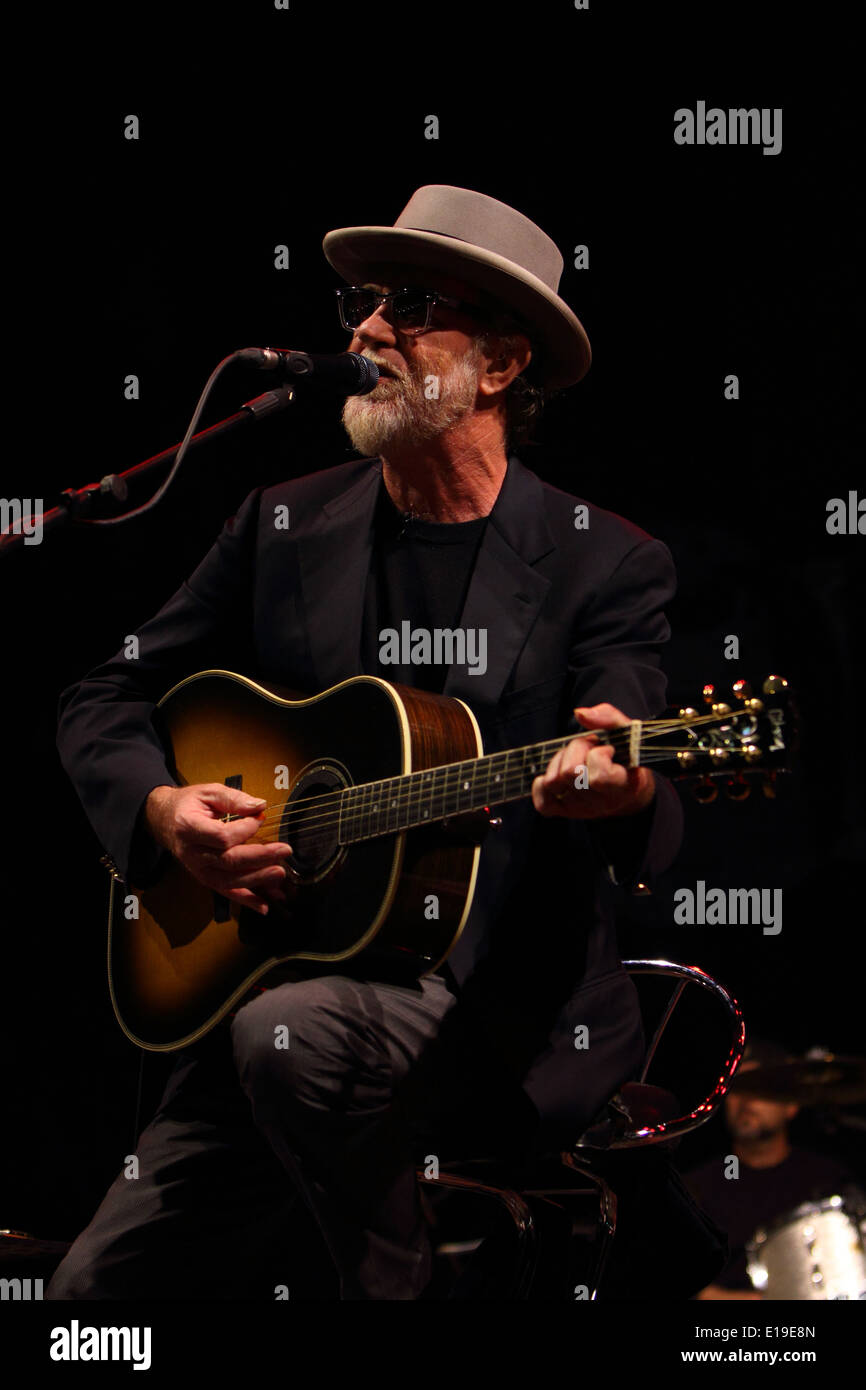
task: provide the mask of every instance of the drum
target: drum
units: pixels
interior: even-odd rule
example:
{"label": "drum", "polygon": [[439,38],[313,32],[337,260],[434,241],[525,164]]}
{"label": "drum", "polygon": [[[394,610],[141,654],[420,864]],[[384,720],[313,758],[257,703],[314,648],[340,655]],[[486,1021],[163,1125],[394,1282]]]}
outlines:
{"label": "drum", "polygon": [[866,1299],[866,1225],[862,1208],[849,1199],[834,1195],[822,1201],[805,1203],[758,1230],[746,1246],[748,1272],[754,1286],[769,1300],[839,1300]]}

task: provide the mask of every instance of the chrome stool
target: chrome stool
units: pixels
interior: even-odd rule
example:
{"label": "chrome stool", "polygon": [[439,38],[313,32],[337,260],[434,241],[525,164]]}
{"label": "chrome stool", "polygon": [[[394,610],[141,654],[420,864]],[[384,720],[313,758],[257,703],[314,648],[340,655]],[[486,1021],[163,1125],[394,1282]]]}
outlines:
{"label": "chrome stool", "polygon": [[[654,976],[672,981],[673,989],[647,1049],[639,1080],[624,1084],[569,1150],[541,1156],[527,1172],[519,1172],[489,1156],[443,1164],[435,1177],[419,1166],[417,1173],[422,1192],[432,1186],[495,1200],[510,1220],[518,1244],[509,1297],[520,1300],[529,1298],[539,1275],[538,1205],[560,1198],[594,1196],[597,1204],[596,1231],[588,1283],[580,1286],[581,1296],[595,1301],[600,1295],[617,1229],[617,1182],[611,1182],[609,1155],[622,1150],[643,1150],[671,1144],[708,1121],[719,1108],[742,1058],[745,1041],[744,1019],[735,1000],[714,978],[698,968],[661,960],[624,960],[624,968],[631,977]],[[727,1050],[718,1060],[718,1074],[710,1090],[686,1111],[670,1091],[648,1083],[647,1077],[663,1035],[688,984],[696,987],[720,1006]],[[455,1254],[483,1243],[477,1240],[466,1245],[452,1242],[439,1247],[439,1254]],[[469,1170],[495,1174],[489,1182],[469,1174]],[[577,1179],[580,1185],[568,1184],[567,1179]]]}

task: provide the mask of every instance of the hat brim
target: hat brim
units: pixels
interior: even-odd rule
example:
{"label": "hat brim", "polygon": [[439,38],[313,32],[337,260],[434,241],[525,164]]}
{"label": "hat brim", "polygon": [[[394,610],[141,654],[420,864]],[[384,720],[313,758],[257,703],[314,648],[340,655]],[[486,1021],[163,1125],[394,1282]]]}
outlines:
{"label": "hat brim", "polygon": [[541,280],[505,257],[442,234],[407,228],[370,226],[336,229],[326,235],[323,242],[324,255],[335,270],[350,284],[369,279],[374,269],[394,266],[423,267],[425,271],[467,281],[511,310],[526,322],[528,335],[536,340],[541,356],[537,372],[547,389],[560,389],[577,383],[587,372],[591,362],[591,348],[583,325],[567,304]]}

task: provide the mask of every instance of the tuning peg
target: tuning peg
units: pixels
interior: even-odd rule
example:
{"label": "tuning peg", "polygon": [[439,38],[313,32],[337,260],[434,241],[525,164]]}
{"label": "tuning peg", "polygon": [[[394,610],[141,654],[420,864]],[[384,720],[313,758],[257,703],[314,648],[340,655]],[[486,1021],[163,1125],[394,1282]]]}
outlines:
{"label": "tuning peg", "polygon": [[714,801],[718,795],[718,787],[710,779],[706,778],[697,783],[693,788],[693,794],[696,800],[702,804],[708,804]]}
{"label": "tuning peg", "polygon": [[715,685],[708,683],[703,686],[702,694],[704,702],[709,705],[712,705],[715,695]]}
{"label": "tuning peg", "polygon": [[762,689],[764,694],[771,695],[781,694],[788,689],[788,681],[783,677],[776,675],[770,675],[763,683]]}
{"label": "tuning peg", "polygon": [[683,720],[692,720],[698,717],[698,711],[691,707],[686,707],[679,710],[679,718]]}
{"label": "tuning peg", "polygon": [[732,692],[735,698],[747,700],[752,694],[750,683],[745,680],[737,680],[732,687]]}
{"label": "tuning peg", "polygon": [[742,801],[746,799],[750,796],[751,788],[750,784],[741,776],[737,776],[726,781],[725,786],[725,791],[728,798],[735,801]]}
{"label": "tuning peg", "polygon": [[723,716],[731,713],[731,708],[727,703],[712,703],[712,713],[717,716]]}

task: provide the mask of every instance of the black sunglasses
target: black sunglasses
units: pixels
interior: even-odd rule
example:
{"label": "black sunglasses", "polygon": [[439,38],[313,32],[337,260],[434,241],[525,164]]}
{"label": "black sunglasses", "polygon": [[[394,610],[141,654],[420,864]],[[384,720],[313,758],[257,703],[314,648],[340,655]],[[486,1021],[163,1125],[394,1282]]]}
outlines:
{"label": "black sunglasses", "polygon": [[381,293],[367,288],[350,286],[336,289],[341,323],[346,331],[353,332],[383,304],[388,302],[395,327],[405,334],[419,334],[429,328],[433,309],[436,304],[443,304],[450,309],[460,310],[476,317],[485,317],[478,307],[438,293],[407,287],[388,293]]}

